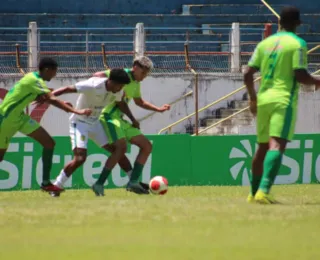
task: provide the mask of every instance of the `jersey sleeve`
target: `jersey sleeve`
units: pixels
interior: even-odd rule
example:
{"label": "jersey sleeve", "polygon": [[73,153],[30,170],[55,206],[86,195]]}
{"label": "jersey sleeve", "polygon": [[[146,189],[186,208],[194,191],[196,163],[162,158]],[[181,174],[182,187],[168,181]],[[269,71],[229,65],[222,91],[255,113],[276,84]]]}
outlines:
{"label": "jersey sleeve", "polygon": [[252,56],[251,57],[248,64],[249,67],[252,67],[256,69],[260,70],[262,58],[260,52],[260,45],[258,45],[255,49]]}
{"label": "jersey sleeve", "polygon": [[307,49],[306,44],[302,43],[294,50],[293,56],[292,67],[293,65],[293,70],[302,69],[308,70],[307,69],[308,65],[307,54]]}
{"label": "jersey sleeve", "polygon": [[105,73],[107,78],[109,78],[110,74],[110,70],[111,72],[110,68],[109,70],[106,70]]}
{"label": "jersey sleeve", "polygon": [[133,97],[131,98],[141,98],[141,87],[140,83],[137,83],[137,85],[133,94]]}
{"label": "jersey sleeve", "polygon": [[46,94],[51,92],[49,88],[47,86],[44,81],[38,79],[34,79],[30,77],[24,84],[28,90],[28,91],[33,93],[37,95],[39,95]]}

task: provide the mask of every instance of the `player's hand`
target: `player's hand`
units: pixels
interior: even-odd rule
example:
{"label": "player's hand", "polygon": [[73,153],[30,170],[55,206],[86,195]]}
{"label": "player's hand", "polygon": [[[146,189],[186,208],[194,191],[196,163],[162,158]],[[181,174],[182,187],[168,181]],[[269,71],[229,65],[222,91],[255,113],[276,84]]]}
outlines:
{"label": "player's hand", "polygon": [[170,110],[171,106],[168,104],[164,104],[163,106],[159,108],[159,112],[163,112],[169,110]]}
{"label": "player's hand", "polygon": [[132,126],[138,129],[140,129],[140,124],[137,120],[133,120],[132,122]]}
{"label": "player's hand", "polygon": [[256,116],[257,112],[257,101],[255,100],[250,100],[249,103],[249,108],[251,113],[255,116]]}
{"label": "player's hand", "polygon": [[79,112],[76,114],[80,115],[84,115],[89,116],[92,114],[92,110],[90,109],[82,109],[77,111]]}

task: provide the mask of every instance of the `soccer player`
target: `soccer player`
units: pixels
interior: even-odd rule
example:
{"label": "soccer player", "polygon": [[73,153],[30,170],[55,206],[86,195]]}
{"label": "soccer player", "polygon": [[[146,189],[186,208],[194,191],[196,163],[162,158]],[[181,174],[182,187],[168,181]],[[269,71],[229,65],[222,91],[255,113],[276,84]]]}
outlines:
{"label": "soccer player", "polygon": [[[122,87],[130,82],[128,74],[122,69],[112,69],[108,77],[109,78],[93,77],[87,80],[78,82],[73,86],[68,86],[55,90],[52,94],[56,96],[69,93],[80,93],[77,101],[76,108],[80,109],[87,106],[91,108],[93,112],[90,117],[80,116],[72,114],[70,118],[70,134],[74,159],[66,165],[57,178],[54,184],[62,189],[64,184],[76,169],[78,168],[86,161],[88,138],[92,139],[97,145],[104,148],[108,144],[108,140],[113,140],[113,136],[117,134],[117,129],[113,125],[108,123],[103,127],[99,121],[99,117],[103,108],[108,105],[116,101],[121,103],[123,95]],[[109,158],[108,158],[99,178],[92,187],[94,193],[98,196],[104,196],[104,184],[114,167],[125,154],[126,150],[126,139],[123,137],[113,141],[113,149]],[[135,120],[130,111],[123,111],[130,114],[129,115],[134,125]],[[53,194],[53,196],[59,196],[59,193]]]}
{"label": "soccer player", "polygon": [[67,112],[71,112],[80,115],[91,115],[91,109],[74,109],[66,104],[62,101],[57,99],[52,95],[45,82],[45,81],[49,81],[56,76],[58,66],[55,60],[48,58],[42,58],[39,64],[39,71],[26,74],[21,80],[16,83],[12,89],[8,92],[0,106],[0,161],[3,161],[6,152],[11,138],[19,131],[37,141],[43,146],[42,158],[43,166],[43,172],[41,189],[45,191],[61,191],[61,189],[50,182],[50,173],[52,165],[52,161],[55,142],[45,129],[40,126],[35,120],[31,119],[29,115],[25,114],[24,110],[29,104],[35,100],[49,103]]}
{"label": "soccer player", "polygon": [[[117,131],[117,135],[113,136],[114,140],[125,137],[131,144],[137,145],[140,149],[139,153],[135,161],[133,169],[129,161],[124,156],[119,162],[120,167],[127,172],[130,177],[130,180],[127,186],[127,190],[132,191],[134,190],[145,194],[149,186],[138,182],[139,177],[142,174],[143,168],[152,150],[152,143],[140,132],[139,127],[133,127],[130,123],[123,119],[123,113],[121,112],[116,104],[111,104],[104,109],[100,119],[105,128],[109,124],[113,124]],[[133,99],[136,105],[144,109],[159,112],[163,112],[170,109],[170,105],[166,104],[160,107],[158,107],[144,100],[141,95],[140,82],[144,80],[152,69],[153,65],[152,61],[146,56],[142,56],[135,59],[133,63],[133,67],[130,69],[126,68],[125,70],[128,74],[131,82],[124,87],[125,100],[128,104]],[[95,73],[95,76],[102,77],[108,77],[110,70]],[[108,149],[113,150],[112,146]]]}
{"label": "soccer player", "polygon": [[[320,85],[320,80],[313,77],[307,72],[307,46],[305,41],[296,35],[296,29],[300,24],[300,13],[298,9],[294,7],[285,7],[281,13],[280,23],[282,30],[259,43],[256,48],[248,64],[248,68],[244,76],[244,83],[246,84],[250,100],[250,111],[257,116],[257,141],[259,145],[252,163],[252,168],[251,191],[248,197],[248,202],[258,202],[264,204],[272,204],[277,202],[270,194],[270,190],[279,171],[281,164],[283,154],[286,148],[287,143],[292,140],[294,133],[296,121],[299,83],[307,85],[316,85],[317,90]],[[262,77],[257,97],[254,87],[253,75],[259,70]]]}

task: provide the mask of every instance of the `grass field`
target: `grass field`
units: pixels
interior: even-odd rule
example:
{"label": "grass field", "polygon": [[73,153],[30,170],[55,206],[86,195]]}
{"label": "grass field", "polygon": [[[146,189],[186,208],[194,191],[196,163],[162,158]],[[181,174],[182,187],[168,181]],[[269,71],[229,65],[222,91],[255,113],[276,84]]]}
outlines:
{"label": "grass field", "polygon": [[166,196],[138,196],[119,189],[106,191],[106,197],[96,198],[90,190],[73,191],[69,190],[59,198],[53,198],[39,191],[7,192],[0,192],[0,259],[77,259],[152,259],[156,260],[171,259],[185,260],[189,259],[246,260],[274,259],[289,260],[320,259],[320,201],[318,185],[296,185],[292,186],[276,186],[273,191],[284,205],[265,205],[247,204],[245,200],[249,187],[171,187]]}

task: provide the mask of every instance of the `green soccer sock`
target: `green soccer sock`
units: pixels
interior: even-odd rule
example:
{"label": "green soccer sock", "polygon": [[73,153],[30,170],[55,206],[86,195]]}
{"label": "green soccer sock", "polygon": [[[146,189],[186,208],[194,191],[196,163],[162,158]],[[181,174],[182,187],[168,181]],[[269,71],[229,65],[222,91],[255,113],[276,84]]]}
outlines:
{"label": "green soccer sock", "polygon": [[282,154],[280,151],[276,150],[272,150],[267,152],[264,162],[264,167],[263,176],[260,184],[259,189],[268,194],[273,184],[276,177],[280,168],[282,159]]}
{"label": "green soccer sock", "polygon": [[130,180],[130,181],[135,182],[137,182],[142,173],[144,165],[141,164],[137,162],[136,163],[135,161],[134,166]]}
{"label": "green soccer sock", "polygon": [[105,168],[103,168],[103,169],[96,183],[96,184],[103,185],[104,185],[112,170]]}
{"label": "green soccer sock", "polygon": [[50,174],[52,166],[53,152],[55,150],[51,149],[48,149],[44,148],[42,154],[43,171],[43,175],[42,182],[44,185],[49,184],[50,180]]}
{"label": "green soccer sock", "polygon": [[254,197],[259,187],[262,177],[262,175],[260,175],[252,174],[251,183],[251,193]]}

